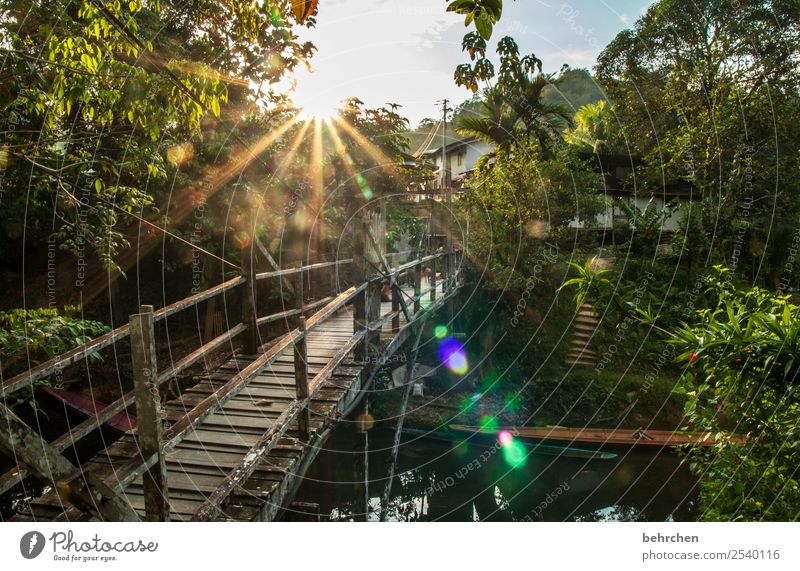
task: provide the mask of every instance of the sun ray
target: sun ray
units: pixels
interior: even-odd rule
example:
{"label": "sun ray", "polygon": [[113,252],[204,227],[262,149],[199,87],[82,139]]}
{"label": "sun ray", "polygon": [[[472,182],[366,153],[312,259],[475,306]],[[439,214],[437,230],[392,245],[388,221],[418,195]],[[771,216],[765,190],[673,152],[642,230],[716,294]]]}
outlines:
{"label": "sun ray", "polygon": [[279,180],[285,175],[286,171],[291,164],[290,159],[296,153],[306,134],[310,126],[310,122],[303,122],[302,126],[290,143],[289,148],[284,152],[279,166],[274,175],[275,178]]}
{"label": "sun ray", "polygon": [[373,192],[362,175],[356,172],[354,166],[355,164],[345,145],[332,122],[330,122],[328,132],[336,150],[336,151],[343,160],[348,174],[352,180],[356,181],[362,194],[365,199],[370,200],[373,196]]}
{"label": "sun ray", "polygon": [[371,158],[375,161],[377,165],[390,174],[397,174],[397,162],[388,157],[385,153],[350,124],[343,118],[336,117],[332,120],[337,124],[364,149]]}
{"label": "sun ray", "polygon": [[[311,184],[312,194],[310,201],[312,208],[316,213],[316,217],[315,222],[312,227],[312,233],[316,230],[316,241],[315,248],[318,253],[322,245],[324,230],[324,220],[321,214],[323,209],[324,197],[323,148],[323,134],[322,130],[323,120],[315,118],[314,123],[314,127],[311,162]],[[309,236],[308,249],[311,250],[312,240],[313,236]]]}

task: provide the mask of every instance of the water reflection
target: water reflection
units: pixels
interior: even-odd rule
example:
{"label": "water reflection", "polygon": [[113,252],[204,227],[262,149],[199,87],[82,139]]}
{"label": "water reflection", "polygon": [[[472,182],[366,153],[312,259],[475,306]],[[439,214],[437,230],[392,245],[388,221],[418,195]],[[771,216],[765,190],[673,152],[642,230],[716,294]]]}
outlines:
{"label": "water reflection", "polygon": [[[615,460],[591,460],[529,453],[530,447],[522,443],[524,462],[519,461],[520,450],[515,451],[515,462],[509,463],[504,443],[473,439],[462,443],[443,442],[415,436],[404,436],[399,452],[397,474],[393,482],[387,520],[392,521],[663,521],[693,519],[694,480],[688,469],[674,453],[633,450],[620,450]],[[365,463],[359,444],[364,438],[353,429],[342,425],[335,433],[309,472],[296,497],[297,502],[318,505],[322,519],[378,521],[392,442],[392,431],[377,428],[369,433],[369,450]],[[286,519],[302,519],[299,515],[289,513]],[[365,485],[364,463],[369,467]]]}

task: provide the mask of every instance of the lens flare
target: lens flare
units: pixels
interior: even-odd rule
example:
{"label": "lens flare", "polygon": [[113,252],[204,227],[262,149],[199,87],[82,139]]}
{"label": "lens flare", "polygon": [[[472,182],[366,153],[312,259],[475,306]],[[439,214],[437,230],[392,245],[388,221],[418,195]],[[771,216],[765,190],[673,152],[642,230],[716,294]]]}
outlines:
{"label": "lens flare", "polygon": [[468,362],[465,350],[461,342],[452,337],[441,340],[438,347],[438,355],[441,362],[452,372],[463,376],[468,370]]}
{"label": "lens flare", "polygon": [[362,432],[366,432],[370,430],[374,427],[375,423],[375,417],[368,412],[364,412],[357,416],[356,421],[356,426],[358,430]]}
{"label": "lens flare", "polygon": [[498,430],[498,422],[496,418],[492,416],[484,416],[479,419],[479,426],[482,432],[487,433],[496,433]]}
{"label": "lens flare", "polygon": [[527,451],[524,445],[518,441],[511,438],[508,444],[503,444],[502,448],[504,460],[513,468],[520,468],[525,465],[527,458]]}
{"label": "lens flare", "polygon": [[509,431],[504,430],[499,433],[498,438],[499,442],[504,446],[510,445],[513,441],[513,437]]}
{"label": "lens flare", "polygon": [[434,329],[434,334],[437,339],[444,339],[448,334],[448,330],[446,326],[442,325],[437,325]]}
{"label": "lens flare", "polygon": [[522,399],[518,396],[520,395],[516,395],[505,399],[504,404],[506,409],[510,412],[519,412],[521,409]]}
{"label": "lens flare", "polygon": [[468,412],[473,409],[475,405],[481,398],[481,394],[475,394],[468,397],[462,397],[459,404],[459,409],[463,412]]}

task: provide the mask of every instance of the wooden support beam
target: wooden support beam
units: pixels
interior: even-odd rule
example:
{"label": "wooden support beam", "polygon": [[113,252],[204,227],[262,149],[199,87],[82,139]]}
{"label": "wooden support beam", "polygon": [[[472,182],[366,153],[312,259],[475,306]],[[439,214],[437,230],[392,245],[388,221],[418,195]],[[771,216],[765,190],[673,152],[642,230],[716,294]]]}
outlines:
{"label": "wooden support beam", "polygon": [[421,293],[422,271],[422,265],[414,266],[413,274],[414,284],[414,312],[415,314],[419,312],[421,307]]}
{"label": "wooden support beam", "polygon": [[107,521],[139,521],[138,515],[126,502],[107,487],[102,485],[89,473],[78,469],[2,403],[0,403],[0,448],[19,464],[24,465],[29,472],[48,485],[53,485],[59,495],[75,504],[80,510]]}
{"label": "wooden support beam", "polygon": [[[294,342],[294,363],[296,390],[296,396],[299,401],[303,401],[309,397],[308,374],[307,349],[306,320],[304,316],[299,316],[298,329],[302,335]],[[308,442],[310,438],[310,408],[307,406],[300,411],[298,419],[300,441]]]}
{"label": "wooden support beam", "polygon": [[132,370],[134,379],[134,388],[136,404],[138,445],[143,456],[157,455],[158,461],[143,474],[144,501],[147,521],[169,521],[169,510],[166,467],[162,446],[162,417],[157,368],[152,306],[142,305],[139,313],[130,316]]}
{"label": "wooden support beam", "polygon": [[409,398],[413,388],[413,384],[411,376],[416,364],[420,339],[424,328],[420,322],[417,330],[414,344],[410,352],[410,358],[406,360],[406,368],[404,376],[404,391],[395,431],[393,445],[390,460],[388,473],[381,504],[380,521],[383,522],[386,518],[391,490],[396,467],[398,453],[404,420],[408,404]]}
{"label": "wooden support beam", "polygon": [[391,283],[394,283],[395,275],[391,273],[391,268],[384,254],[372,233],[368,225],[364,223],[364,230],[370,244],[377,255],[382,266],[382,270],[391,281]]}
{"label": "wooden support beam", "polygon": [[242,276],[244,279],[242,301],[242,322],[247,326],[247,330],[244,335],[244,353],[251,355],[257,353],[259,344],[259,335],[257,323],[257,315],[256,276],[254,268],[254,252],[252,243],[242,249],[241,255],[242,259]]}
{"label": "wooden support beam", "polygon": [[[391,331],[394,335],[399,331],[400,327],[400,320],[399,311],[401,299],[401,295],[399,290],[399,286],[395,284],[391,289],[392,295],[391,306],[391,310],[398,315],[392,319]],[[410,320],[408,315],[406,315],[406,320],[409,321]],[[404,308],[405,310],[405,303]]]}
{"label": "wooden support beam", "polygon": [[436,299],[436,272],[437,258],[431,261],[430,268],[431,268],[430,281],[430,299],[433,303]]}
{"label": "wooden support beam", "polygon": [[364,296],[365,304],[365,322],[367,325],[367,335],[365,339],[366,352],[364,360],[369,361],[375,347],[379,346],[380,340],[380,329],[373,330],[368,326],[377,322],[381,319],[381,281],[374,279],[367,282]]}
{"label": "wooden support beam", "polygon": [[295,308],[298,312],[296,326],[299,327],[300,318],[304,317],[303,312],[305,306],[306,288],[306,276],[302,270],[294,278]]}
{"label": "wooden support beam", "polygon": [[[367,277],[365,251],[366,222],[360,216],[354,223],[353,268],[353,281],[354,285],[364,283]],[[353,330],[355,333],[365,330],[367,324],[366,313],[366,292],[355,297],[353,301],[353,319],[354,317]],[[358,345],[354,353],[354,357],[357,361],[362,362],[366,361],[368,354],[368,344],[365,339],[364,342]]]}
{"label": "wooden support beam", "polygon": [[[279,266],[266,247],[256,235],[254,238],[254,242],[256,246],[265,258],[269,264],[276,272],[280,272],[281,270]],[[284,285],[291,294],[295,293],[294,287],[290,280],[286,276],[282,275],[281,280]],[[261,279],[260,278],[257,274],[257,279]]]}
{"label": "wooden support beam", "polygon": [[202,341],[207,342],[215,336],[215,328],[217,305],[215,297],[209,300],[206,308]]}

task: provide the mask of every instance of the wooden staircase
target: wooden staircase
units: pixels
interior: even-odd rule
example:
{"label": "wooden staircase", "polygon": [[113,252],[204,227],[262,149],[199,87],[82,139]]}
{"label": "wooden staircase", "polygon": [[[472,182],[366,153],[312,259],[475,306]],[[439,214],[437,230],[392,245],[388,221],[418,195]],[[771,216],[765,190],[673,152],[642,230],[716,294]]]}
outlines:
{"label": "wooden staircase", "polygon": [[598,316],[591,304],[585,302],[580,307],[575,318],[571,337],[569,343],[566,363],[570,365],[581,366],[593,366],[597,363],[598,355],[596,351],[592,349],[590,341],[596,330],[599,324]]}

